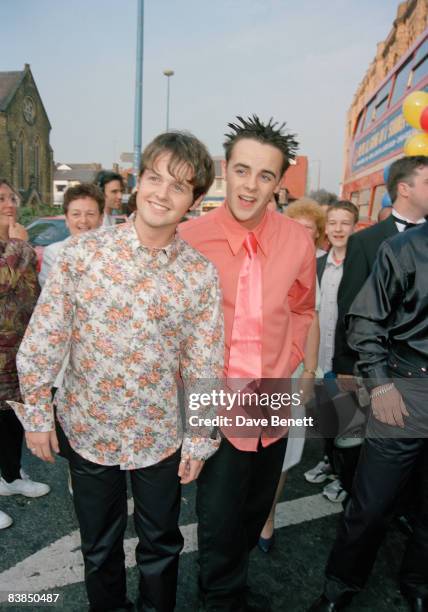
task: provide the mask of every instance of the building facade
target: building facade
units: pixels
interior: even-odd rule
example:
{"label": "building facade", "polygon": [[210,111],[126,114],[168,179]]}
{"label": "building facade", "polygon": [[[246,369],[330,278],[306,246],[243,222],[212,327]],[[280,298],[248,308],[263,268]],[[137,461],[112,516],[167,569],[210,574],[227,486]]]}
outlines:
{"label": "building facade", "polygon": [[51,126],[31,71],[30,66],[26,64],[23,71],[9,72],[0,72],[0,176],[9,180],[20,193],[23,204],[35,207],[41,203],[52,204],[53,174],[53,153],[50,143]]}
{"label": "building facade", "polygon": [[353,131],[356,124],[358,115],[373,93],[400,59],[425,30],[428,24],[428,0],[407,0],[400,3],[397,9],[397,14],[391,30],[385,40],[378,43],[375,57],[369,66],[363,79],[357,89],[347,115],[345,143],[345,165],[349,150],[349,144],[353,136]]}

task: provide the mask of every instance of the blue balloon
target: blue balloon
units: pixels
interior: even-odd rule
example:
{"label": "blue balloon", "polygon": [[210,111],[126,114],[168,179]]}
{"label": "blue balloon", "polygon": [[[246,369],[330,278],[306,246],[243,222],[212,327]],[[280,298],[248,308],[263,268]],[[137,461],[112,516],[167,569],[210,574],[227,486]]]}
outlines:
{"label": "blue balloon", "polygon": [[387,165],[384,169],[383,176],[385,185],[387,183],[389,177],[390,169],[391,165]]}
{"label": "blue balloon", "polygon": [[381,208],[393,206],[392,205],[391,199],[388,192],[385,192],[382,198],[381,204]]}

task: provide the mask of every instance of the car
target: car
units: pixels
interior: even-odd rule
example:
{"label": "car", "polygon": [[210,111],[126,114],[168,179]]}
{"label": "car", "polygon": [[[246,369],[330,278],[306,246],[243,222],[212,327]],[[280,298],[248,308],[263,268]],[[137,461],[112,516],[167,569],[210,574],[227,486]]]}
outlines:
{"label": "car", "polygon": [[[41,217],[33,221],[26,227],[29,238],[29,242],[34,248],[37,254],[38,261],[37,270],[40,271],[43,258],[43,252],[45,247],[53,243],[65,240],[70,234],[65,222],[65,215],[56,215],[58,216]],[[126,215],[115,215],[115,224],[124,223],[127,219]]]}

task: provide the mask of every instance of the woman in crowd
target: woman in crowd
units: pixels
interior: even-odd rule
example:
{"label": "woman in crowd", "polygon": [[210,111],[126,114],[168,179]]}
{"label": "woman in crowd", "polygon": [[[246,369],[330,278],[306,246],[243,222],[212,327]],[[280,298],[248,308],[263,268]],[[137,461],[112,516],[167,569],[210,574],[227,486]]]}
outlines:
{"label": "woman in crowd", "polygon": [[[39,294],[39,288],[36,271],[36,254],[27,241],[28,237],[26,230],[16,222],[18,196],[8,181],[0,178],[0,474],[0,495],[5,496],[19,494],[29,497],[37,497],[47,494],[50,490],[48,485],[32,481],[21,468],[21,457],[23,437],[23,429],[13,410],[7,405],[6,400],[21,401],[15,357]],[[12,518],[0,510],[0,529],[5,528],[12,524]]]}
{"label": "woman in crowd", "polygon": [[[284,460],[283,468],[270,514],[261,533],[259,541],[259,548],[264,552],[268,552],[273,544],[274,524],[276,505],[282,492],[288,471],[300,462],[304,446],[305,432],[303,427],[296,428],[292,427],[289,432],[286,454]],[[293,374],[293,378],[299,378],[299,388],[303,390],[303,399],[306,403],[313,394],[315,378],[323,375],[317,370],[320,332],[318,314],[319,291],[317,286],[317,299],[316,312],[309,331],[306,344],[304,359]],[[319,249],[324,239],[325,227],[325,215],[320,206],[317,202],[308,198],[302,198],[289,205],[285,210],[285,214],[307,228],[314,242],[317,252],[317,256],[321,256],[326,252]],[[291,416],[302,416],[298,414]]]}

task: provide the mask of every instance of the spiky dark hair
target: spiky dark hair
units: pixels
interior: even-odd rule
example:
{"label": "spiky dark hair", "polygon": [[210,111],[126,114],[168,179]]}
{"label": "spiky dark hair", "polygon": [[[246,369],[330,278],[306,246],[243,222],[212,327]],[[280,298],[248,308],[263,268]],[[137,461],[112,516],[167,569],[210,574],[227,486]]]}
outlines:
{"label": "spiky dark hair", "polygon": [[279,124],[271,118],[268,123],[264,124],[257,115],[254,114],[246,119],[240,116],[236,117],[239,123],[228,123],[228,127],[232,130],[229,134],[225,134],[226,140],[223,145],[225,152],[226,162],[228,162],[231,156],[233,148],[236,142],[244,138],[252,139],[264,144],[268,144],[278,149],[283,154],[282,175],[290,165],[290,161],[295,159],[299,143],[295,140],[296,134],[284,133],[285,122],[278,127]]}

